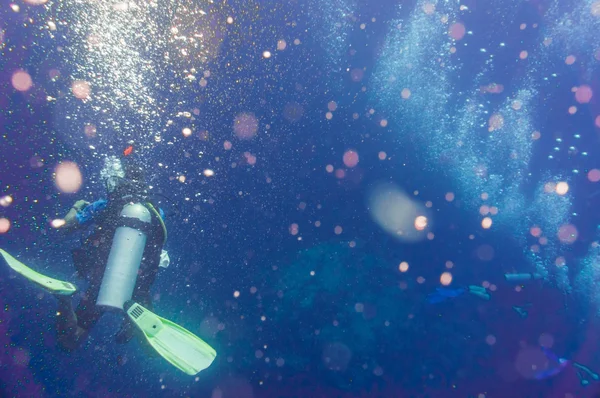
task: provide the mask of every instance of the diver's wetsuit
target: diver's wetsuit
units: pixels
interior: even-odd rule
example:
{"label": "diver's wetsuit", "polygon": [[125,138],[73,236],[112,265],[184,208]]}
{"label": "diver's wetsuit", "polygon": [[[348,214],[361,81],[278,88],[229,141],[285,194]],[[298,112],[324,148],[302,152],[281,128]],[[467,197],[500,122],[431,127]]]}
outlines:
{"label": "diver's wetsuit", "polygon": [[[95,306],[116,229],[120,226],[119,221],[120,213],[123,206],[132,201],[124,199],[109,200],[100,200],[85,207],[77,213],[77,223],[79,227],[94,224],[94,232],[85,239],[81,247],[72,251],[74,264],[78,274],[89,282],[89,286],[78,305],[73,313],[70,297],[59,298],[59,311],[61,315],[57,317],[57,323],[58,341],[62,348],[69,350],[77,348],[85,338],[88,332],[97,322],[103,314],[102,309]],[[165,238],[165,232],[156,212],[151,210],[152,220],[132,299],[147,308],[152,309],[150,294],[150,289],[155,280],[159,268],[160,256]],[[118,342],[127,342],[131,336],[127,336]],[[159,216],[164,219],[161,209]],[[139,201],[144,204],[148,201]]]}

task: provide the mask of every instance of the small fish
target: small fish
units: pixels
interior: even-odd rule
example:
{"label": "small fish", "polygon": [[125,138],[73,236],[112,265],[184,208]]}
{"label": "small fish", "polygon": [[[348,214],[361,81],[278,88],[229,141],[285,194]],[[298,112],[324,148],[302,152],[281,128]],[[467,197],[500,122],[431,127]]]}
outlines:
{"label": "small fish", "polygon": [[123,155],[125,156],[129,156],[133,151],[133,146],[131,145],[129,146],[123,151]]}

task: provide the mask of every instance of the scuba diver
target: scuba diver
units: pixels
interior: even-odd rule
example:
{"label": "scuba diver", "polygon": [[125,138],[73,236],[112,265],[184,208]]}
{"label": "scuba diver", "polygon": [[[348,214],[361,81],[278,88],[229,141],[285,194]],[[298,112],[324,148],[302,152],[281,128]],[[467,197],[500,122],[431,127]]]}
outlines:
{"label": "scuba diver", "polygon": [[[163,211],[149,201],[143,168],[132,162],[128,162],[124,171],[118,157],[107,157],[101,176],[107,190],[107,198],[90,203],[82,200],[77,201],[66,215],[61,229],[67,232],[74,232],[93,225],[93,231],[83,242],[81,246],[72,252],[74,265],[78,275],[88,281],[89,286],[74,312],[71,297],[57,294],[59,304],[57,321],[58,343],[65,350],[75,350],[86,338],[90,330],[98,321],[106,309],[122,309],[124,302],[130,299],[152,311],[150,289],[156,278],[160,266],[168,265],[168,255],[162,248],[167,236]],[[133,337],[134,327],[126,317],[123,324],[116,336],[116,342],[122,344],[127,342]],[[137,274],[127,269],[127,262],[140,262]],[[117,229],[122,226],[129,227],[120,234],[116,234]],[[145,233],[145,239],[135,239],[140,235],[138,231]],[[161,253],[163,260],[161,265]]]}
{"label": "scuba diver", "polygon": [[490,295],[484,287],[474,285],[470,285],[466,287],[453,288],[445,287],[438,287],[435,292],[431,293],[427,296],[426,301],[431,304],[435,304],[443,302],[457,297],[462,296],[467,293],[480,298],[484,300],[490,300]]}
{"label": "scuba diver", "polygon": [[[197,336],[181,326],[154,313],[151,304],[150,289],[156,278],[159,268],[169,266],[168,254],[162,249],[167,237],[164,213],[151,202],[142,167],[129,161],[124,170],[120,160],[113,156],[107,158],[100,176],[107,188],[107,198],[91,203],[81,200],[77,201],[65,217],[60,226],[61,231],[72,232],[90,227],[92,231],[83,241],[82,246],[72,252],[75,267],[78,274],[90,283],[74,311],[71,296],[78,290],[74,284],[44,275],[25,264],[1,248],[0,255],[11,269],[56,297],[59,303],[56,323],[59,348],[69,351],[78,348],[86,339],[91,329],[98,321],[105,311],[125,312],[125,319],[116,336],[117,343],[126,343],[132,338],[135,330],[139,330],[141,336],[157,353],[174,366],[189,375],[194,375],[210,366],[216,356],[216,350]],[[132,152],[129,148],[124,153],[125,157]]]}
{"label": "scuba diver", "polygon": [[572,365],[576,372],[582,386],[586,387],[590,384],[590,380],[595,381],[600,380],[600,375],[594,372],[588,367],[568,359],[559,357],[547,347],[541,346],[541,349],[547,361],[545,366],[535,370],[532,378],[539,380],[550,378],[562,372],[568,365]]}

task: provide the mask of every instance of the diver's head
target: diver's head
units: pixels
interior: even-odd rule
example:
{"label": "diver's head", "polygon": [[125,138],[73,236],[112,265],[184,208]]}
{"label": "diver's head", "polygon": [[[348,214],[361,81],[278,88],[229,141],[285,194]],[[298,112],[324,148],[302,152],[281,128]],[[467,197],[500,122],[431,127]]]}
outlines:
{"label": "diver's head", "polygon": [[145,174],[142,165],[130,160],[128,160],[124,168],[120,159],[115,156],[110,156],[105,159],[105,165],[100,174],[108,193],[109,199],[113,199],[142,200],[146,198],[147,194],[147,185],[145,181]]}
{"label": "diver's head", "polygon": [[129,161],[125,168],[125,173],[124,178],[132,182],[145,184],[145,173],[142,165],[132,161]]}
{"label": "diver's head", "polygon": [[109,194],[115,191],[121,180],[125,175],[121,161],[118,157],[114,156],[107,156],[104,161],[104,166],[100,173],[100,178],[105,186]]}
{"label": "diver's head", "polygon": [[142,165],[136,162],[130,160],[127,164],[125,168],[124,184],[123,189],[124,187],[123,193],[126,195],[131,195],[140,198],[147,198],[147,191],[148,187],[146,182],[146,178],[144,169]]}

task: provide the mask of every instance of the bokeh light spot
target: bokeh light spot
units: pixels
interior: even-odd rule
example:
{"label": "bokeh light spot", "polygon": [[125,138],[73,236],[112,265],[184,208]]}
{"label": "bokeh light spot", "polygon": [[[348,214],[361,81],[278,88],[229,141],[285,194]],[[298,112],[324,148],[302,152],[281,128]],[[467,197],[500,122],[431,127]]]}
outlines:
{"label": "bokeh light spot", "polygon": [[244,152],[244,156],[248,165],[255,165],[257,160],[256,156],[252,154],[249,152]]}
{"label": "bokeh light spot", "polygon": [[577,90],[575,93],[575,98],[578,103],[589,103],[593,95],[592,88],[586,85],[582,85],[577,88]]}
{"label": "bokeh light spot", "polygon": [[521,109],[523,104],[522,103],[520,100],[514,100],[511,105],[512,109],[516,110],[520,110]]}
{"label": "bokeh light spot", "polygon": [[359,157],[357,152],[353,150],[349,150],[344,153],[343,158],[343,162],[346,167],[351,168],[355,167],[359,162]]}
{"label": "bokeh light spot", "polygon": [[590,182],[596,182],[600,181],[600,170],[598,169],[591,169],[588,173],[587,177]]}
{"label": "bokeh light spot", "polygon": [[489,128],[488,130],[491,132],[502,128],[504,124],[504,117],[500,114],[494,114],[489,118],[488,122]]}
{"label": "bokeh light spot", "polygon": [[11,205],[13,201],[12,197],[8,195],[4,195],[6,196],[0,197],[0,206],[5,207],[7,207]]}
{"label": "bokeh light spot", "polygon": [[53,219],[50,224],[52,228],[59,228],[65,225],[66,223],[64,219]]}
{"label": "bokeh light spot", "polygon": [[86,124],[84,127],[84,134],[89,138],[94,138],[96,137],[97,129],[95,125],[91,124]]}
{"label": "bokeh light spot", "polygon": [[578,235],[578,232],[575,226],[571,224],[566,224],[561,226],[560,225],[558,232],[558,237],[561,242],[566,244],[570,244],[574,243],[577,239]]}
{"label": "bokeh light spot", "polygon": [[353,68],[350,73],[350,77],[353,82],[359,82],[363,79],[364,75],[364,70],[359,68]]}
{"label": "bokeh light spot", "polygon": [[484,229],[489,229],[491,227],[492,223],[492,219],[490,217],[486,217],[482,220],[481,224]]}
{"label": "bokeh light spot", "polygon": [[541,228],[536,226],[534,226],[530,228],[530,232],[532,236],[537,238],[541,236],[542,232]]}
{"label": "bokeh light spot", "polygon": [[287,120],[291,122],[295,122],[301,119],[304,113],[304,108],[300,103],[292,102],[285,105],[283,112],[283,117]]}
{"label": "bokeh light spot", "polygon": [[426,15],[432,15],[435,11],[435,4],[430,3],[426,3],[422,6],[422,9]]}
{"label": "bokeh light spot", "polygon": [[233,129],[236,136],[241,139],[249,139],[253,138],[256,134],[258,129],[258,121],[253,113],[241,113],[235,117],[234,122]]}
{"label": "bokeh light spot", "polygon": [[13,87],[17,90],[23,92],[28,90],[32,87],[33,83],[30,75],[26,71],[20,70],[15,72],[12,76],[11,81]]}
{"label": "bokeh light spot", "polygon": [[0,234],[3,234],[9,231],[11,225],[10,221],[6,218],[0,218]]}
{"label": "bokeh light spot", "polygon": [[461,40],[464,36],[466,32],[465,26],[461,23],[455,23],[450,27],[449,32],[450,37],[454,39],[455,40]]}
{"label": "bokeh light spot", "polygon": [[482,261],[490,261],[494,258],[495,252],[492,246],[487,244],[483,244],[477,248],[476,253],[477,258],[481,260]]}
{"label": "bokeh light spot", "polygon": [[90,98],[91,90],[90,84],[88,82],[81,80],[77,80],[73,82],[71,87],[73,94],[76,98],[84,100]]}
{"label": "bokeh light spot", "polygon": [[344,344],[340,342],[334,342],[324,347],[322,354],[322,360],[326,368],[330,370],[340,372],[344,372],[347,368],[350,361],[352,357],[352,351]]}
{"label": "bokeh light spot", "polygon": [[409,264],[405,261],[404,261],[399,264],[399,271],[402,272],[407,272],[409,268]]}
{"label": "bokeh light spot", "polygon": [[417,216],[415,219],[414,225],[416,230],[420,231],[424,230],[427,226],[427,217],[423,216]]}
{"label": "bokeh light spot", "polygon": [[61,163],[56,167],[55,172],[55,183],[59,190],[66,193],[73,193],[77,192],[80,188],[83,180],[82,175],[77,164],[73,162],[66,161]]}
{"label": "bokeh light spot", "polygon": [[567,182],[560,182],[556,184],[555,191],[558,195],[564,195],[568,192],[569,188],[569,186]]}
{"label": "bokeh light spot", "polygon": [[440,283],[445,286],[449,286],[452,281],[452,274],[449,272],[445,272],[441,274],[440,279]]}

